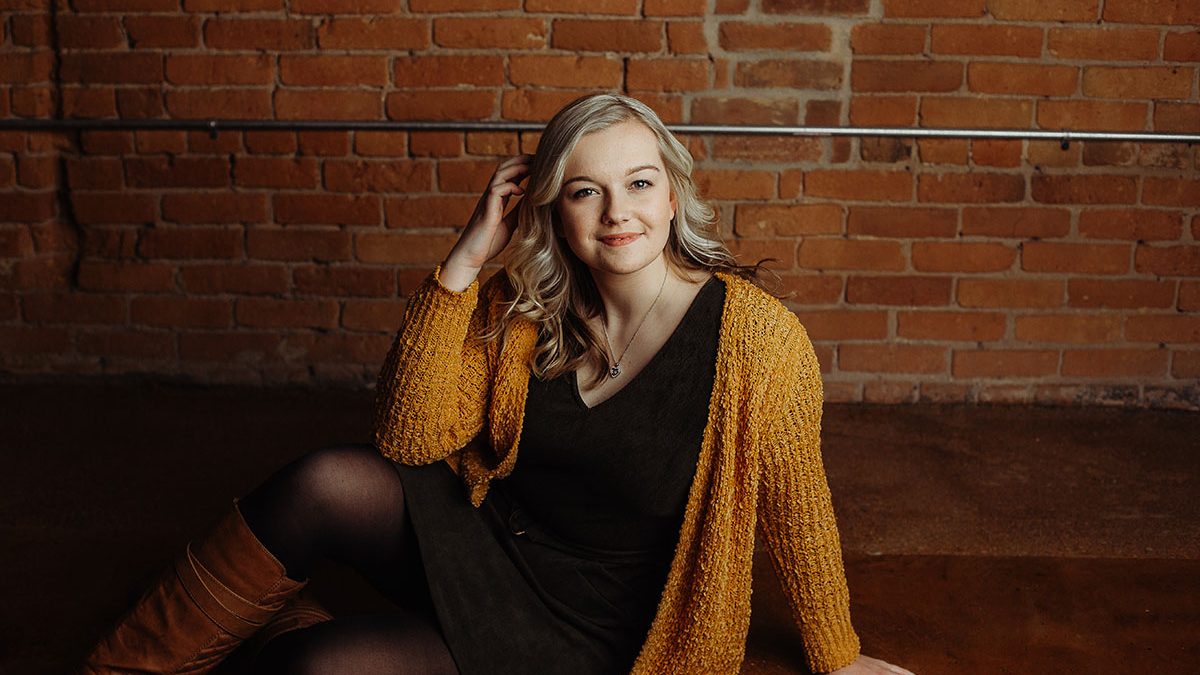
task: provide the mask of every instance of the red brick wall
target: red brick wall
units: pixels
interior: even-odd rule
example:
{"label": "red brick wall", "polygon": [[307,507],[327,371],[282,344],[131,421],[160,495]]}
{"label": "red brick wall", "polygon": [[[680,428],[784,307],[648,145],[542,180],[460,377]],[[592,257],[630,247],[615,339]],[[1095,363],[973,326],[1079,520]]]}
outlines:
{"label": "red brick wall", "polygon": [[[52,13],[41,0],[1,0],[0,117],[546,120],[562,104],[589,90],[622,90],[649,102],[668,122],[1105,129],[1199,132],[1200,3],[1190,0],[435,0],[265,3],[228,0],[141,1],[79,0]],[[1200,408],[1200,150],[1185,145],[1051,142],[691,136],[704,193],[721,207],[730,244],[746,262],[775,256],[825,367],[830,400],[1039,401]],[[371,384],[400,316],[404,296],[450,248],[498,158],[536,147],[536,134],[361,132],[90,132],[61,134],[0,132],[0,371],[7,377],[140,373],[207,382]]]}

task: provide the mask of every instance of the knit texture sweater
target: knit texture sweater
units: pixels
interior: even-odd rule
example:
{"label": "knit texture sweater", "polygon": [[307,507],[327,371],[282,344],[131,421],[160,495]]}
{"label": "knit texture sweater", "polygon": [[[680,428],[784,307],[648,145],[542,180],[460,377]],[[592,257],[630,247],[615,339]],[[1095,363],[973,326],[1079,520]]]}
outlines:
{"label": "knit texture sweater", "polygon": [[[852,663],[860,652],[860,641],[852,626],[838,530],[819,446],[823,395],[818,362],[806,332],[795,315],[773,297],[741,277],[717,271],[727,288],[722,314],[714,387],[696,471],[668,576],[653,622],[631,672],[635,674],[736,674],[743,662],[751,608],[751,574],[756,532],[762,537],[804,643],[796,648],[813,672],[829,672]],[[508,476],[516,464],[537,327],[526,319],[516,319],[502,352],[497,341],[484,342],[472,337],[499,314],[499,301],[512,295],[503,270],[482,285],[478,279],[459,292],[440,283],[440,264],[409,297],[401,324],[379,375],[374,432],[376,446],[385,457],[410,466],[445,460],[462,480],[471,504],[481,506],[491,480]]]}

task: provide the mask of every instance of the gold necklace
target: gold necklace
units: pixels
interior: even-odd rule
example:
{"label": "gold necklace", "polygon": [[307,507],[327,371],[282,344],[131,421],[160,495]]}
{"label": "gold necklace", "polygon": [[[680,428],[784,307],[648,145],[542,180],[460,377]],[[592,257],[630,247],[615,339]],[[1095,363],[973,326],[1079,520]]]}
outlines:
{"label": "gold necklace", "polygon": [[[609,372],[610,378],[615,378],[619,376],[621,372],[620,367],[620,361],[624,356],[647,318],[650,312],[661,295],[664,287],[667,276],[667,271],[665,267],[664,272],[664,277],[658,293],[648,309],[622,353],[621,358],[611,365]],[[602,322],[606,343],[606,349],[610,362],[612,361],[611,346],[606,327],[606,319]]]}

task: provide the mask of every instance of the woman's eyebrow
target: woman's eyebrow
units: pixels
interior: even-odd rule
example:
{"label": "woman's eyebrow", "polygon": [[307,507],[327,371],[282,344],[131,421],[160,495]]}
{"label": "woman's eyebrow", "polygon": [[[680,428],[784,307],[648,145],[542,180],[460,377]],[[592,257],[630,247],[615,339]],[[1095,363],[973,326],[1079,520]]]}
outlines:
{"label": "woman's eyebrow", "polygon": [[[625,173],[628,175],[647,169],[660,170],[656,165],[642,165],[630,169]],[[577,176],[567,180],[563,184],[564,186],[577,181],[583,181],[598,182],[586,176]]]}

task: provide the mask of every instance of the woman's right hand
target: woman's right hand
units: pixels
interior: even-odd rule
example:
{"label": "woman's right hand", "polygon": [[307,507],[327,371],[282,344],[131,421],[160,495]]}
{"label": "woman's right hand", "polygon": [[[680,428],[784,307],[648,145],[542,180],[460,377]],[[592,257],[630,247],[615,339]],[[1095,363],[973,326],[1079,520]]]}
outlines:
{"label": "woman's right hand", "polygon": [[466,227],[443,263],[442,284],[454,290],[464,290],[475,278],[485,263],[498,256],[508,244],[516,228],[517,208],[507,215],[503,215],[511,197],[525,194],[519,183],[527,176],[532,155],[521,154],[500,163],[478,203]]}

